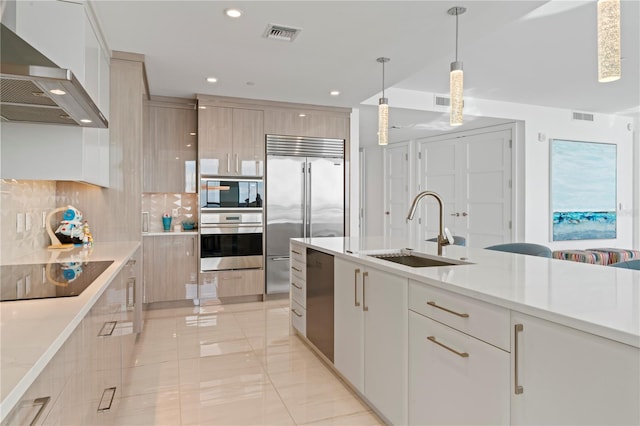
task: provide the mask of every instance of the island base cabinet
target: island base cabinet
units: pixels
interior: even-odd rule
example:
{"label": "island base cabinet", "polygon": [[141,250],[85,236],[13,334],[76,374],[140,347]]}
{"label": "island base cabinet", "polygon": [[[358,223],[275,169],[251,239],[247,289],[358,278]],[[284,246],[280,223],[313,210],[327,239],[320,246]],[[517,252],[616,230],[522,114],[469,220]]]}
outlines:
{"label": "island base cabinet", "polygon": [[544,320],[513,312],[511,322],[513,335],[512,344],[512,360],[513,376],[511,388],[511,423],[515,425],[640,425],[640,349]]}
{"label": "island base cabinet", "polygon": [[510,420],[509,407],[509,391],[508,387],[510,382],[509,353],[409,310],[409,424],[416,425],[508,425]]}
{"label": "island base cabinet", "polygon": [[334,366],[391,424],[402,425],[407,423],[407,295],[408,279],[340,259],[335,257],[334,265]]}

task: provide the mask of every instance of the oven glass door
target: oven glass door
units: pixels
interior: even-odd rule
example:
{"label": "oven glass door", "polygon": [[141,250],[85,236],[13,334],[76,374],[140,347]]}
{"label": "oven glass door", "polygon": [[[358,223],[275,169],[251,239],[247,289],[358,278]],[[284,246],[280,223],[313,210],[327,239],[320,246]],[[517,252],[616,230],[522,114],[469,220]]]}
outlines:
{"label": "oven glass door", "polygon": [[201,234],[201,249],[200,254],[202,258],[214,257],[237,256],[262,256],[263,252],[263,233],[237,233],[233,234]]}
{"label": "oven glass door", "polygon": [[263,182],[259,180],[237,180],[203,179],[201,183],[201,192],[200,197],[202,209],[210,209],[231,208],[235,209],[242,208],[262,208],[263,204]]}

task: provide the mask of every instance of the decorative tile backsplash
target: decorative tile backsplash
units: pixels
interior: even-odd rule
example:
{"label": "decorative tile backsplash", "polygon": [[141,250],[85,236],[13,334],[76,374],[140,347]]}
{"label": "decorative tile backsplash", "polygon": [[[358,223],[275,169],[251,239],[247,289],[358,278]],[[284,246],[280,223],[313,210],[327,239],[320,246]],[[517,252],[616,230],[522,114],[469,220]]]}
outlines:
{"label": "decorative tile backsplash", "polygon": [[[42,225],[42,216],[43,212],[47,213],[56,208],[56,181],[37,181],[2,179],[0,183],[0,225],[1,237],[0,262],[6,262],[50,245],[50,241],[45,229]],[[19,227],[22,232],[17,232]]]}
{"label": "decorative tile backsplash", "polygon": [[148,214],[148,232],[163,232],[162,220],[163,214],[172,215],[174,209],[177,209],[177,216],[173,216],[172,227],[176,225],[181,225],[185,219],[191,219],[197,223],[198,219],[197,215],[198,209],[198,205],[197,194],[185,193],[142,193],[143,232],[145,232],[145,222]]}

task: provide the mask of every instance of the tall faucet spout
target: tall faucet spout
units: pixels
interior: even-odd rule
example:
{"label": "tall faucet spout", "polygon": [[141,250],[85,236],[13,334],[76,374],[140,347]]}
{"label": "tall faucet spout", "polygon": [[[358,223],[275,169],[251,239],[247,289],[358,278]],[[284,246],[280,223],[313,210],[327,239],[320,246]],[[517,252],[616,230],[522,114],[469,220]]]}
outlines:
{"label": "tall faucet spout", "polygon": [[422,191],[415,197],[410,208],[407,216],[407,220],[412,220],[415,214],[416,209],[419,202],[423,197],[430,196],[435,198],[438,203],[439,209],[439,234],[437,239],[438,245],[438,255],[442,255],[442,246],[448,245],[452,243],[444,234],[444,210],[443,201],[440,195],[435,192],[431,191]]}

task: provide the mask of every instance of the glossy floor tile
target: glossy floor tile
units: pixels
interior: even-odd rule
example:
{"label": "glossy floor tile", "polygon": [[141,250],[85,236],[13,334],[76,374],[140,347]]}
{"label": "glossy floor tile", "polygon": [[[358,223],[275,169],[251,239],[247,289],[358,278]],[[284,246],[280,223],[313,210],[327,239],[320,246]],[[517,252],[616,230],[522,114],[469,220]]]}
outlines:
{"label": "glossy floor tile", "polygon": [[383,424],[368,408],[298,337],[290,333],[288,300],[271,301],[228,305],[210,305],[146,311],[143,332],[137,340],[134,356],[124,371],[122,397],[118,402],[115,423],[121,425],[376,425]]}

